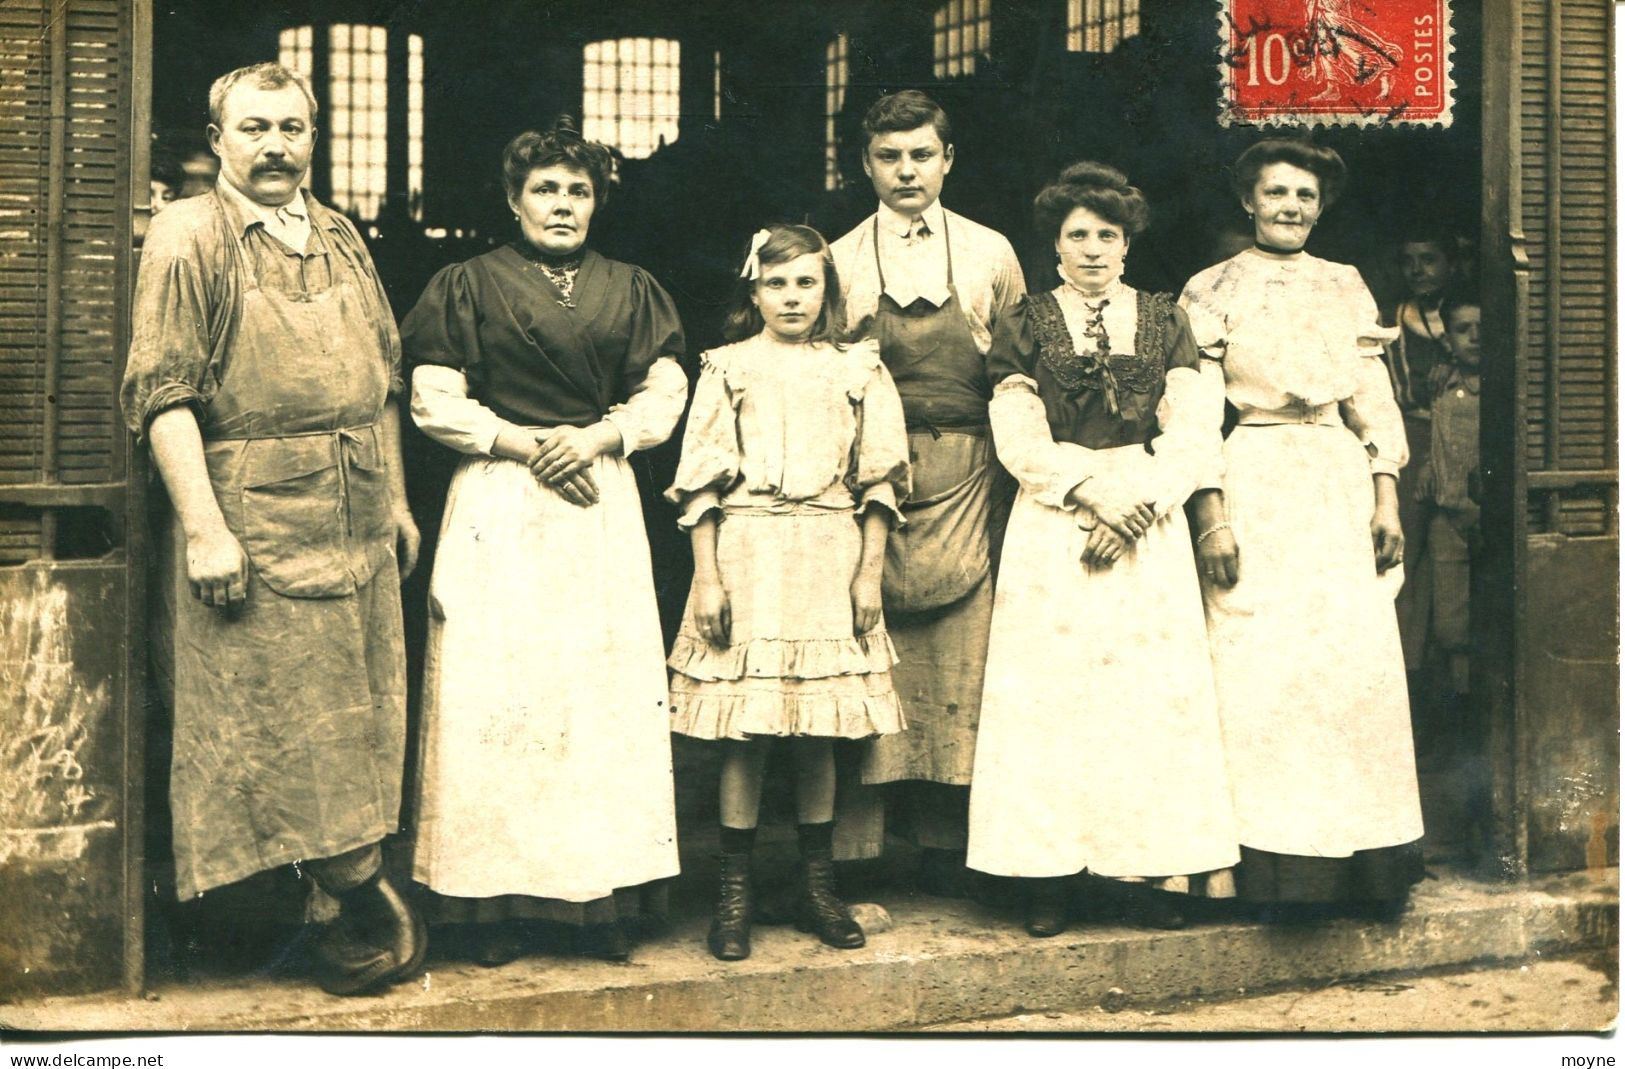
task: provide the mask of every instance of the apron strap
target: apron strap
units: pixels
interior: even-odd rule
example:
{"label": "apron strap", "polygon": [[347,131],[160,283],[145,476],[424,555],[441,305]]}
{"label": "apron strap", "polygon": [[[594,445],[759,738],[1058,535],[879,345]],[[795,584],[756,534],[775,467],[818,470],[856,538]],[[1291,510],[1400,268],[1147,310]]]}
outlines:
{"label": "apron strap", "polygon": [[[886,292],[886,286],[883,267],[879,249],[879,218],[877,212],[873,219],[873,233],[872,242],[880,291],[883,296]],[[948,222],[945,208],[943,222],[943,238],[946,256],[946,283],[951,290],[955,282]]]}

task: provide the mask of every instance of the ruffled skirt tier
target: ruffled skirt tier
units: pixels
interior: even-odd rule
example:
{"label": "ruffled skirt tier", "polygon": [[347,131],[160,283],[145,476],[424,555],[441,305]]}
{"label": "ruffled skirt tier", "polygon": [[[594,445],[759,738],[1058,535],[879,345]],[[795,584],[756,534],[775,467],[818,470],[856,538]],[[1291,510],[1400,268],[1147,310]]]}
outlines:
{"label": "ruffled skirt tier", "polygon": [[776,513],[728,510],[718,528],[718,569],[731,606],[729,645],[717,647],[698,634],[691,597],[669,660],[672,731],[695,738],[744,740],[756,736],[799,736],[863,738],[902,731],[905,725],[889,672],[897,657],[883,622],[865,634],[855,635],[850,588],[861,553],[861,532],[851,511]]}

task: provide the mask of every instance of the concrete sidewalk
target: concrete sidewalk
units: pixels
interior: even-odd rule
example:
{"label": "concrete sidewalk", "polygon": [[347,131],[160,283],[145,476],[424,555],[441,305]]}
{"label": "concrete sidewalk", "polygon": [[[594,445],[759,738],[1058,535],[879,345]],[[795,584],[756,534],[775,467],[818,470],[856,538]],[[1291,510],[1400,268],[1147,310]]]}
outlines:
{"label": "concrete sidewalk", "polygon": [[702,947],[706,918],[684,909],[670,934],[640,947],[630,965],[534,956],[494,970],[434,957],[421,981],[369,999],[330,998],[295,977],[252,978],[159,987],[141,998],[115,994],[0,1004],[0,1025],[11,1029],[65,1031],[645,1031],[872,1032],[915,1030],[946,1022],[1096,1007],[1104,999],[1120,1008],[1157,1005],[1176,998],[1232,999],[1272,989],[1303,988],[1376,975],[1458,968],[1481,962],[1517,962],[1617,945],[1618,871],[1611,869],[1537,879],[1518,886],[1481,884],[1450,874],[1421,884],[1406,915],[1393,926],[1343,920],[1296,928],[1227,921],[1167,933],[1108,926],[1079,927],[1048,941],[1028,938],[1014,913],[924,897],[883,898],[895,924],[858,951],[836,952],[789,928],[758,928],[751,960],[726,965],[710,958]]}
{"label": "concrete sidewalk", "polygon": [[1332,981],[1301,990],[1231,999],[1188,999],[1147,1007],[1118,1007],[1114,1001],[1077,1011],[1050,1011],[925,1027],[924,1031],[997,1034],[1082,1033],[1160,1035],[1219,1032],[1279,1035],[1335,1033],[1409,1033],[1602,1032],[1612,1028],[1618,1011],[1617,956],[1599,950],[1581,958],[1537,959],[1527,964],[1483,966],[1466,971]]}

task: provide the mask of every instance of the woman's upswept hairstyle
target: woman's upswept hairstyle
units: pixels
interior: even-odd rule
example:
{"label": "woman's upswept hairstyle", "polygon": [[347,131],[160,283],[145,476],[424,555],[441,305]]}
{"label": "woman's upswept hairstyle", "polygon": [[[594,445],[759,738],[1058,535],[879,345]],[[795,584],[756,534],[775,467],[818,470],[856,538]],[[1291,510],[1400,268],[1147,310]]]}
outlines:
{"label": "woman's upswept hairstyle", "polygon": [[602,209],[608,197],[613,164],[609,150],[602,145],[584,140],[568,115],[561,115],[547,132],[528,130],[514,137],[504,149],[502,165],[505,190],[510,200],[518,199],[531,172],[540,167],[563,166],[586,173],[591,182],[597,207]]}
{"label": "woman's upswept hairstyle", "polygon": [[1267,166],[1277,163],[1287,163],[1315,174],[1319,182],[1322,205],[1329,208],[1339,198],[1347,181],[1347,168],[1342,158],[1335,150],[1302,139],[1270,138],[1255,143],[1239,156],[1233,168],[1232,187],[1237,197],[1245,201],[1251,195],[1260,173]]}
{"label": "woman's upswept hairstyle", "polygon": [[1080,207],[1123,229],[1125,237],[1131,239],[1144,231],[1149,221],[1149,205],[1139,189],[1129,184],[1127,177],[1118,169],[1093,161],[1080,161],[1067,167],[1054,182],[1044,188],[1034,200],[1035,228],[1046,241],[1054,241],[1070,212]]}
{"label": "woman's upswept hairstyle", "polygon": [[[812,253],[819,254],[823,267],[825,289],[823,306],[807,339],[812,342],[830,342],[840,349],[851,339],[845,324],[845,308],[832,252],[822,235],[811,226],[783,223],[766,226],[768,236],[757,251],[757,261],[761,270]],[[724,338],[731,342],[744,340],[762,332],[765,327],[764,319],[752,299],[757,280],[744,277],[742,270],[723,329]]]}

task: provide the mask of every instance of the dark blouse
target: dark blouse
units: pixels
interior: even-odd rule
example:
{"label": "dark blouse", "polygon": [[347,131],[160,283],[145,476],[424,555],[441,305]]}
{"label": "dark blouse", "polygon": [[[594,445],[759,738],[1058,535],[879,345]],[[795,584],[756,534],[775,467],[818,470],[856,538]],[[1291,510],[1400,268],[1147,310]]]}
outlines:
{"label": "dark blouse", "polygon": [[1115,338],[1109,356],[1076,352],[1055,292],[1030,294],[1002,319],[988,356],[989,375],[995,385],[1011,375],[1024,375],[1036,381],[1054,440],[1099,449],[1148,442],[1155,433],[1156,409],[1163,395],[1166,372],[1174,367],[1198,368],[1199,356],[1187,316],[1168,295],[1137,291],[1137,325],[1132,351],[1126,353]]}
{"label": "dark blouse", "polygon": [[573,286],[573,308],[566,307],[560,291],[541,269],[539,259],[525,245],[511,244],[439,271],[400,327],[404,354],[410,365],[432,364],[460,369],[468,381],[469,395],[506,420],[523,426],[592,425],[614,405],[624,402],[659,357],[682,358],[685,338],[672,299],[645,270],[586,251]]}

